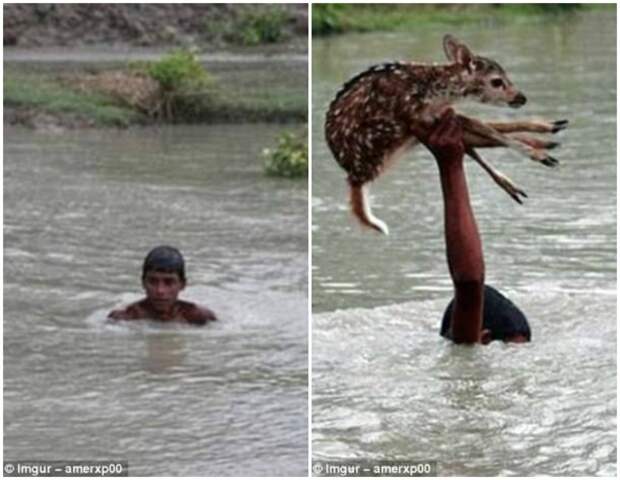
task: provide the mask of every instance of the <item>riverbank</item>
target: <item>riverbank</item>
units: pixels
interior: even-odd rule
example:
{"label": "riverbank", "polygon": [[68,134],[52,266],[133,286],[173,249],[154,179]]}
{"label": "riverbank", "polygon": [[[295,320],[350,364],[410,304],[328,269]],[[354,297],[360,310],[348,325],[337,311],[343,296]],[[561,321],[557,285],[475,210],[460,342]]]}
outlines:
{"label": "riverbank", "polygon": [[[4,122],[34,128],[59,127],[63,128],[118,127],[159,123],[255,122],[305,122],[307,115],[307,6],[300,4],[271,5],[185,4],[9,4],[4,6]],[[160,64],[175,52],[166,66]],[[157,63],[159,71],[152,70]]]}
{"label": "riverbank", "polygon": [[244,5],[226,4],[7,4],[3,6],[4,20],[4,46],[15,46],[33,48],[54,46],[77,47],[92,45],[126,45],[134,47],[154,46],[167,48],[197,46],[211,49],[224,45],[253,45],[282,42],[301,37],[307,38],[307,6],[303,4],[248,4]]}
{"label": "riverbank", "polygon": [[[396,5],[380,4],[315,4],[312,9],[312,32],[314,36],[321,36],[354,32],[399,31],[437,24],[456,26],[467,23],[494,24],[519,21],[535,21],[547,18],[551,15],[569,15],[577,11],[592,9],[607,9],[615,15],[615,4],[447,4],[443,5],[425,4],[400,4]],[[567,21],[570,17],[565,17],[561,21]]]}
{"label": "riverbank", "polygon": [[21,125],[32,128],[43,128],[54,126],[65,128],[120,127],[166,123],[257,122],[305,122],[307,117],[307,69],[303,61],[290,62],[258,57],[258,61],[214,62],[204,69],[210,80],[207,86],[199,90],[193,89],[180,90],[175,97],[176,108],[173,116],[163,116],[157,106],[161,96],[160,85],[144,72],[152,62],[103,62],[77,63],[69,61],[51,64],[43,62],[4,62],[4,124]]}

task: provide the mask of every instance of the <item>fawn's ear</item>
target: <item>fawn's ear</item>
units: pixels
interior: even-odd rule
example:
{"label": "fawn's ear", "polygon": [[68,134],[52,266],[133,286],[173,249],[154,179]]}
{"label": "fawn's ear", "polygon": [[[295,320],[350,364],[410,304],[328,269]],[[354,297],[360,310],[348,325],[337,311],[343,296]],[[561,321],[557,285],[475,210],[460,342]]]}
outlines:
{"label": "fawn's ear", "polygon": [[443,43],[444,51],[449,61],[451,61],[467,67],[470,72],[472,69],[474,56],[471,52],[468,47],[449,34],[444,36]]}

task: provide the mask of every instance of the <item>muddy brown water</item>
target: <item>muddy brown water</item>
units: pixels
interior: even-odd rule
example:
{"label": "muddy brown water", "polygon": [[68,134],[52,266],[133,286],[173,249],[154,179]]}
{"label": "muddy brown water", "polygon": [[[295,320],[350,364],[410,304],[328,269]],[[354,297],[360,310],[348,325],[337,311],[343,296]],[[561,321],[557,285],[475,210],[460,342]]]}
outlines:
{"label": "muddy brown water", "polygon": [[[263,147],[272,146],[283,125],[251,124],[43,133],[14,128],[4,130],[4,460],[127,459],[131,475],[305,475],[307,471],[307,183],[265,177],[259,157]],[[188,286],[181,297],[206,304],[216,312],[221,320],[202,329],[145,322],[106,325],[106,313],[112,308],[140,297],[140,266],[147,249],[161,243],[177,245],[186,255]]]}

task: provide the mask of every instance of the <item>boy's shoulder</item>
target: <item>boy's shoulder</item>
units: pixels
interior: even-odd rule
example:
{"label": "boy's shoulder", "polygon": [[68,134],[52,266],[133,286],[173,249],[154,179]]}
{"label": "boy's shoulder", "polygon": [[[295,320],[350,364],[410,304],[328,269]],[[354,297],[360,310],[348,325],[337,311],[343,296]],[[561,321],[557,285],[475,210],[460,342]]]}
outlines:
{"label": "boy's shoulder", "polygon": [[210,309],[192,302],[179,300],[178,303],[180,313],[184,320],[185,320],[189,323],[202,325],[210,321],[214,321],[217,319],[214,313]]}
{"label": "boy's shoulder", "polygon": [[147,318],[147,312],[144,306],[144,300],[140,300],[129,305],[121,309],[117,309],[112,311],[108,314],[108,318],[116,320],[135,320]]}

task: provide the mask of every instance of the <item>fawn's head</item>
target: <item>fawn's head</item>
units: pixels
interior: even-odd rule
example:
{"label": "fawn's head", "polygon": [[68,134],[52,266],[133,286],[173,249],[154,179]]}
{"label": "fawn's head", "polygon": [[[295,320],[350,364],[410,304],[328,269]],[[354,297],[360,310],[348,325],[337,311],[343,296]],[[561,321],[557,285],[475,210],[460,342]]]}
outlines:
{"label": "fawn's head", "polygon": [[503,69],[498,63],[490,59],[472,54],[468,47],[450,35],[446,35],[443,40],[444,50],[448,59],[463,68],[461,78],[466,85],[464,93],[466,97],[473,97],[482,103],[488,103],[498,105],[506,104],[514,108],[518,108],[524,105],[527,99],[520,91],[515,88]]}

